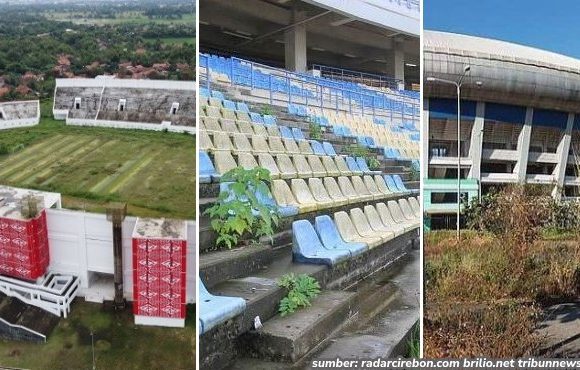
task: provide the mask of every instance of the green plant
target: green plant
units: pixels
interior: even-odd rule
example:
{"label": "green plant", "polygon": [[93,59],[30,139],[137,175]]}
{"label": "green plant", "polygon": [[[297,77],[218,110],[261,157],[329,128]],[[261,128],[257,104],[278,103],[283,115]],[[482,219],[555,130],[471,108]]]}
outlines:
{"label": "green plant", "polygon": [[296,276],[293,273],[282,276],[278,282],[278,285],[288,290],[288,294],[280,301],[279,310],[282,317],[293,313],[301,307],[307,307],[311,305],[311,300],[320,294],[320,286],[316,279],[305,274]]}
{"label": "green plant", "polygon": [[381,163],[380,162],[376,157],[370,157],[366,158],[369,169],[375,171],[375,170],[379,170],[380,168]]}
{"label": "green plant", "polygon": [[409,175],[409,180],[412,181],[419,181],[420,179],[420,170],[417,165],[411,165]]}
{"label": "green plant", "polygon": [[272,107],[268,106],[264,106],[263,108],[262,106],[261,113],[263,115],[274,115],[274,111]]}
{"label": "green plant", "polygon": [[420,329],[418,324],[417,324],[413,327],[411,335],[408,341],[408,348],[406,356],[408,358],[419,358],[420,356]]}
{"label": "green plant", "polygon": [[371,153],[368,148],[365,147],[358,144],[352,144],[344,148],[345,152],[349,155],[355,157],[361,157],[365,159],[370,170],[376,170],[380,169],[381,163],[376,157],[376,156]]}
{"label": "green plant", "polygon": [[214,205],[205,211],[211,218],[211,226],[218,235],[216,242],[217,246],[223,246],[231,248],[237,245],[241,237],[245,234],[249,235],[254,240],[262,236],[272,236],[279,221],[279,214],[276,207],[259,201],[258,197],[264,198],[270,195],[269,184],[271,180],[269,171],[260,167],[248,170],[241,167],[237,167],[225,173],[221,178],[222,182],[229,182],[229,191],[222,191]]}
{"label": "green plant", "polygon": [[310,138],[312,139],[319,140],[322,138],[322,131],[321,127],[318,123],[312,122],[309,125]]}
{"label": "green plant", "polygon": [[358,144],[352,144],[345,147],[345,152],[351,156],[358,157],[362,157],[366,158],[370,156],[370,152],[369,152],[368,148]]}

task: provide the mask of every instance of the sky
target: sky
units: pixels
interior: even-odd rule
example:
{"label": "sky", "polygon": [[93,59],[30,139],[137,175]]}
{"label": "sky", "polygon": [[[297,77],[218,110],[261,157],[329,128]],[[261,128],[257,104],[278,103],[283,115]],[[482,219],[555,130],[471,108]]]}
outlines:
{"label": "sky", "polygon": [[562,54],[580,59],[580,1],[575,0],[424,0],[424,29],[459,33],[502,40],[530,46]]}

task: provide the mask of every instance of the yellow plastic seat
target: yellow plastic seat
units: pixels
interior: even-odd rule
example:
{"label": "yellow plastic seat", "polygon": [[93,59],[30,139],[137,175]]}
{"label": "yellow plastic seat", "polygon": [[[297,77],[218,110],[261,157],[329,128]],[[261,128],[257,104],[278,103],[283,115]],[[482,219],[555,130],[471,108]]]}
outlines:
{"label": "yellow plastic seat", "polygon": [[318,210],[318,205],[306,183],[303,179],[291,179],[291,189],[295,199],[298,203],[300,213],[312,212]]}

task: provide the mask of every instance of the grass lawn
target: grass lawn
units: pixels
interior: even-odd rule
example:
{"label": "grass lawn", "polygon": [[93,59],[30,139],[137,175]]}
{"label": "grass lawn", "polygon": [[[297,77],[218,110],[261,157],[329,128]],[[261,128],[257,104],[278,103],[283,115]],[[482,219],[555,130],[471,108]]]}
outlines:
{"label": "grass lawn", "polygon": [[454,231],[436,231],[425,234],[425,299],[424,340],[426,357],[451,358],[482,356],[497,358],[535,356],[542,339],[537,336],[534,331],[538,324],[542,306],[554,301],[567,301],[576,299],[579,293],[580,263],[580,252],[577,239],[562,240],[567,234],[557,236],[553,230],[549,234],[550,238],[538,240],[522,252],[497,236],[470,231],[463,232],[461,244],[457,244]]}
{"label": "grass lawn", "polygon": [[40,125],[28,128],[5,130],[0,136],[0,148],[3,144],[12,153],[0,155],[0,184],[58,192],[63,195],[63,207],[95,212],[104,212],[106,204],[111,201],[127,201],[130,214],[143,217],[168,217],[193,219],[195,215],[195,139],[192,135],[162,132],[67,126],[63,123],[44,116]]}
{"label": "grass lawn", "polygon": [[195,310],[193,305],[188,306],[188,317],[185,328],[171,328],[138,326],[134,325],[134,318],[129,308],[122,312],[106,311],[101,304],[88,303],[77,299],[71,308],[71,315],[66,319],[62,319],[45,344],[34,344],[0,340],[0,366],[24,368],[33,370],[92,369],[91,330],[94,334],[96,369],[121,369],[125,370],[136,369],[169,369],[182,370],[195,368],[195,343],[196,339]]}

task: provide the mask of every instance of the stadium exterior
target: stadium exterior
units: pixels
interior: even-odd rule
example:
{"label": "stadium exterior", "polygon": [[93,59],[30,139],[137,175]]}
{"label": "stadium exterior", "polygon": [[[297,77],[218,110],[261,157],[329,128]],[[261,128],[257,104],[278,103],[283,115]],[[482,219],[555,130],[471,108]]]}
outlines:
{"label": "stadium exterior", "polygon": [[424,87],[422,172],[424,179],[424,209],[427,215],[453,214],[456,210],[458,152],[457,137],[457,87],[437,80],[458,81],[466,66],[471,67],[461,88],[460,160],[463,198],[467,192],[470,197],[479,195],[491,186],[514,183],[542,184],[554,187],[552,193],[556,197],[577,197],[580,178],[578,171],[578,157],[580,146],[580,60],[526,46],[500,41],[464,35],[431,31],[424,31]]}

